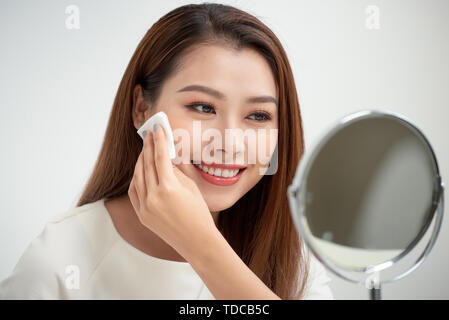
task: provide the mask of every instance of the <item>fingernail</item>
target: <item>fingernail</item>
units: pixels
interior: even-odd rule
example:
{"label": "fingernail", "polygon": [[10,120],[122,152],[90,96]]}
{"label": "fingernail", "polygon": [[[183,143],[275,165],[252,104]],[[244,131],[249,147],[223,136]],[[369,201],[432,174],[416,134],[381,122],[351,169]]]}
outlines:
{"label": "fingernail", "polygon": [[153,126],[153,130],[155,133],[158,127],[158,123],[155,123]]}
{"label": "fingernail", "polygon": [[146,137],[147,132],[145,129],[142,134],[144,138],[145,137]]}

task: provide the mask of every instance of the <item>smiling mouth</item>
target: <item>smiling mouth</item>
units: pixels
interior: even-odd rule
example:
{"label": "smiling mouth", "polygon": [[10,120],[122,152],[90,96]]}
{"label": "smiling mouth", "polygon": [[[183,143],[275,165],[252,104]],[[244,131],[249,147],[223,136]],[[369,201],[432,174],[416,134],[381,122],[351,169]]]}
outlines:
{"label": "smiling mouth", "polygon": [[237,177],[235,176],[240,176],[243,171],[246,170],[246,167],[236,168],[222,168],[215,166],[209,166],[206,164],[194,164],[192,159],[191,164],[192,164],[204,173],[212,177],[214,177],[224,179],[229,179]]}

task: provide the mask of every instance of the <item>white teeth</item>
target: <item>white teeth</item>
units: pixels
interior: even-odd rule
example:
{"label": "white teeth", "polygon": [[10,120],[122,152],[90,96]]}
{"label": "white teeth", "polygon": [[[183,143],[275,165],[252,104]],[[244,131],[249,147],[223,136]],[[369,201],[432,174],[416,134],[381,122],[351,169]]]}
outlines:
{"label": "white teeth", "polygon": [[200,163],[199,165],[195,164],[194,165],[198,167],[203,171],[211,175],[222,177],[232,177],[238,174],[239,170],[240,169],[233,170],[217,168],[215,169],[211,167],[203,166]]}

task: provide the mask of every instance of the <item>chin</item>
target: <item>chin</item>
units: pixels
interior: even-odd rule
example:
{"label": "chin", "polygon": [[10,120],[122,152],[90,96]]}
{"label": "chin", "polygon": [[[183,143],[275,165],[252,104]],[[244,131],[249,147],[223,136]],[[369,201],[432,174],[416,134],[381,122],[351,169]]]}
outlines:
{"label": "chin", "polygon": [[233,206],[238,199],[234,199],[235,201],[229,198],[225,199],[222,197],[215,196],[211,197],[210,198],[203,194],[203,196],[207,205],[208,205],[209,211],[213,212],[222,211],[227,209]]}

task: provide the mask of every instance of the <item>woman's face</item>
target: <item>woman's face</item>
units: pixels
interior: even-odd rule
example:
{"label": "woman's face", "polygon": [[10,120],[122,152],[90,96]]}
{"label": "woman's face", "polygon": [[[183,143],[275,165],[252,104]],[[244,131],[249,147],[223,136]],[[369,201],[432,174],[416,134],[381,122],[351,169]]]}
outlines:
{"label": "woman's face", "polygon": [[[162,110],[167,114],[173,133],[180,132],[188,133],[188,137],[184,136],[174,137],[177,152],[178,168],[186,175],[195,181],[215,219],[220,211],[229,208],[253,187],[263,176],[263,171],[258,171],[268,166],[267,157],[272,156],[277,140],[278,118],[277,104],[278,98],[276,84],[268,64],[258,52],[247,48],[239,52],[223,46],[210,45],[197,47],[183,58],[182,69],[164,82],[158,102],[150,114],[145,114],[145,119]],[[239,173],[240,178],[235,182],[225,178],[213,178],[192,163],[193,159],[198,159],[204,163],[231,164],[239,164],[246,168]],[[244,132],[255,132],[256,140],[247,139],[250,135],[237,135],[232,139],[226,136],[226,129],[240,129]],[[196,88],[180,90],[192,85],[210,88],[210,92]],[[205,131],[215,129],[218,135],[204,136]],[[194,143],[201,147],[200,153],[194,153]],[[194,124],[199,129],[200,135],[194,135]],[[255,99],[248,101],[249,97],[265,97],[265,99]],[[258,149],[264,149],[262,158],[257,155],[262,151]],[[213,176],[221,175],[214,170]],[[189,143],[185,143],[184,139],[190,139]],[[219,181],[225,181],[224,185]],[[189,107],[193,103],[197,104]],[[207,154],[208,158],[203,157]]]}

